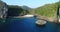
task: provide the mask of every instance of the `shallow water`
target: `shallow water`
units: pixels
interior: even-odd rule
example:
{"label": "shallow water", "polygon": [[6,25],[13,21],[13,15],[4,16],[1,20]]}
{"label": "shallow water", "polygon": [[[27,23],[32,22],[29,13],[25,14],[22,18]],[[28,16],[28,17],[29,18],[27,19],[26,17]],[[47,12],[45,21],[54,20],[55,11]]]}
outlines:
{"label": "shallow water", "polygon": [[5,32],[57,32],[57,24],[55,23],[47,22],[45,26],[44,27],[40,27],[36,26],[35,21],[36,23],[36,18],[32,17],[33,18],[11,18],[7,19],[8,23],[7,21],[8,26],[7,24],[7,30],[6,28],[7,31]]}

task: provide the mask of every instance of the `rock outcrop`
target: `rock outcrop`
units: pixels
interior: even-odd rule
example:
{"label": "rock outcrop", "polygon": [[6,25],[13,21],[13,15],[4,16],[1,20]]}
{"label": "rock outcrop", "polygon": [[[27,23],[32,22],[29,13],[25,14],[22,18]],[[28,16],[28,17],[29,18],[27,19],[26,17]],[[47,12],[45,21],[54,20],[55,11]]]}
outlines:
{"label": "rock outcrop", "polygon": [[57,17],[47,17],[39,15],[36,14],[38,20],[43,20],[51,22],[53,22],[57,23]]}
{"label": "rock outcrop", "polygon": [[4,2],[0,0],[0,18],[4,18],[2,17],[6,16],[6,12],[8,11],[7,4]]}

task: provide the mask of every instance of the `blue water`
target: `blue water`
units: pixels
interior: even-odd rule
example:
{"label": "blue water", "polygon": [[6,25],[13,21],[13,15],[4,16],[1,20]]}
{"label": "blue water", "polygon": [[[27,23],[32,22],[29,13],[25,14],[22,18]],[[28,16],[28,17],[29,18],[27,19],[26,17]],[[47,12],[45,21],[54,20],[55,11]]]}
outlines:
{"label": "blue water", "polygon": [[46,25],[47,26],[41,27],[36,26],[35,21],[36,23],[36,18],[32,17],[33,18],[11,18],[6,21],[8,21],[7,25],[8,23],[7,27],[6,31],[7,29],[7,32],[57,32],[57,24],[55,23],[47,22]]}

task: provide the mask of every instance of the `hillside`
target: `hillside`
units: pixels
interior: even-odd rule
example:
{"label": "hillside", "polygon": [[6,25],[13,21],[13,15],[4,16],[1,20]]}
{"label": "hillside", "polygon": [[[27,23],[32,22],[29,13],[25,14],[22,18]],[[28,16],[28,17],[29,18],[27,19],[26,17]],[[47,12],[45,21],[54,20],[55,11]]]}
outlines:
{"label": "hillside", "polygon": [[26,14],[26,12],[25,14],[26,10],[21,8],[21,6],[15,5],[8,5],[8,9],[7,16],[20,16]]}
{"label": "hillside", "polygon": [[26,10],[30,10],[33,9],[27,6],[23,5],[22,7],[21,5],[21,8]]}
{"label": "hillside", "polygon": [[49,17],[56,16],[57,10],[57,9],[59,2],[55,2],[57,3],[50,4],[46,4],[43,6],[36,8],[32,10],[31,14],[37,14],[43,16]]}

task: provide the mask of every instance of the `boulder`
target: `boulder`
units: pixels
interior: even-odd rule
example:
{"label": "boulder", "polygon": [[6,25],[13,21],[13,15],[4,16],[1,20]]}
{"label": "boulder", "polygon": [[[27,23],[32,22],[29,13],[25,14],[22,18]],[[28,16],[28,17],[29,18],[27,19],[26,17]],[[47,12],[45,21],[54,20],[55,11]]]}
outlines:
{"label": "boulder", "polygon": [[36,23],[37,26],[44,26],[47,22],[43,20],[37,20]]}

